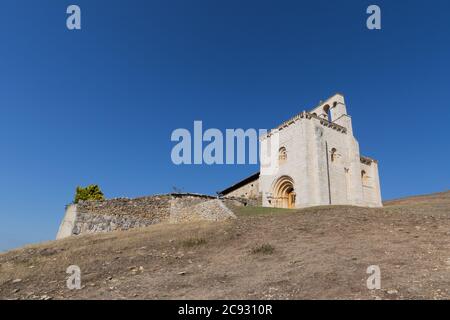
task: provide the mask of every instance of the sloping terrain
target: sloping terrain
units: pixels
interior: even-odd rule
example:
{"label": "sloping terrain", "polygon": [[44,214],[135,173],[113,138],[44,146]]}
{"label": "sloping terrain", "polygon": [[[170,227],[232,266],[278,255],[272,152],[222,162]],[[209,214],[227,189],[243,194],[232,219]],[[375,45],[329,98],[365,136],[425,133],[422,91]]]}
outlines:
{"label": "sloping terrain", "polygon": [[[289,210],[244,207],[234,209],[239,218],[223,222],[202,222],[178,224],[162,224],[134,230],[82,236],[30,246],[0,254],[0,299],[202,299],[450,299],[450,192],[390,201],[381,209],[372,209],[342,206]],[[75,264],[81,268],[82,290],[68,290],[66,268]],[[381,272],[381,290],[369,290],[366,285],[367,269],[371,265],[379,265]]]}

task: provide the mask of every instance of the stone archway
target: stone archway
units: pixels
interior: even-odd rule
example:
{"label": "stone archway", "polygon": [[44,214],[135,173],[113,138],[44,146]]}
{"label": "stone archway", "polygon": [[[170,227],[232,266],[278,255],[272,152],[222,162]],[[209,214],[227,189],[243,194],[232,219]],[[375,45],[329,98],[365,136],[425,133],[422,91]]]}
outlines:
{"label": "stone archway", "polygon": [[273,189],[274,203],[274,207],[283,208],[295,208],[295,199],[296,195],[294,189],[294,183],[292,178],[288,176],[281,176],[274,184]]}

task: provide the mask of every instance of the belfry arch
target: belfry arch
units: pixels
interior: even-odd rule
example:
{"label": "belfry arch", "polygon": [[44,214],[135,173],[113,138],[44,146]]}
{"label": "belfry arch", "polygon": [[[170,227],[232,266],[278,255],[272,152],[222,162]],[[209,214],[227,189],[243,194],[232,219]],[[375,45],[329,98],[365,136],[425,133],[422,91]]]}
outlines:
{"label": "belfry arch", "polygon": [[292,178],[288,176],[283,176],[278,178],[273,185],[273,203],[274,207],[283,208],[295,208],[295,199],[296,195],[294,187],[294,182]]}

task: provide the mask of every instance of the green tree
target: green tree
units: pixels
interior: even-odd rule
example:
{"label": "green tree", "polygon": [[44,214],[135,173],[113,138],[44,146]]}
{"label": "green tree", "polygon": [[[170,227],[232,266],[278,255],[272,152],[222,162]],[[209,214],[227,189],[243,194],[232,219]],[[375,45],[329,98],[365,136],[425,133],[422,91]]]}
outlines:
{"label": "green tree", "polygon": [[74,203],[78,203],[81,200],[85,201],[86,200],[105,200],[104,195],[100,189],[98,185],[90,185],[84,188],[79,186],[76,188],[76,192],[74,200]]}

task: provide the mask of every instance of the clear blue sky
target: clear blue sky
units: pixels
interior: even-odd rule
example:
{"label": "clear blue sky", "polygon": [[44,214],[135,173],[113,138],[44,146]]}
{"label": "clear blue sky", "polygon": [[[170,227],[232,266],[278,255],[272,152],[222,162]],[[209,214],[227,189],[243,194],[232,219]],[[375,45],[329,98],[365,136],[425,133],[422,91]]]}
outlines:
{"label": "clear blue sky", "polygon": [[[190,192],[212,193],[258,170],[258,166],[174,166],[170,158],[171,147],[170,134],[176,128],[192,128],[193,120],[202,120],[206,128],[271,128],[293,115],[314,105],[336,92],[344,92],[362,154],[379,159],[383,199],[449,190],[449,160],[450,82],[449,1],[332,1],[154,0],[150,1],[50,0],[2,0],[0,6],[0,250],[54,238],[66,204],[72,202],[75,186],[98,183],[107,197],[130,197],[169,192],[176,186]],[[376,3],[382,8],[382,31],[369,31],[366,27],[366,7]],[[82,9],[82,31],[66,30],[66,7],[77,3]]]}

